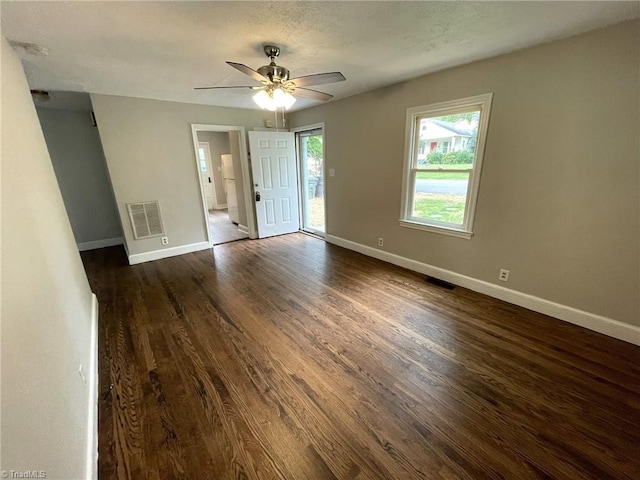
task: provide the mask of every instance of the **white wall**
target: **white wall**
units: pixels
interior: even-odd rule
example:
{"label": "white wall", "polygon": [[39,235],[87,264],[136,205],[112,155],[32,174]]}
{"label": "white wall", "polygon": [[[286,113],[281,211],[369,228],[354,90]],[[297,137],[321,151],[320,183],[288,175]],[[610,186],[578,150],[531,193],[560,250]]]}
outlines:
{"label": "white wall", "polygon": [[229,140],[229,134],[225,132],[199,131],[197,135],[199,141],[208,143],[210,152],[213,171],[212,174],[212,179],[215,183],[216,200],[219,205],[223,205],[227,203],[223,182],[222,171],[222,166],[221,155],[230,153]]}
{"label": "white wall", "polygon": [[[377,250],[377,237],[384,237],[384,251],[486,282],[636,326],[640,325],[640,174],[639,147],[640,23],[634,21],[429,75],[353,97],[290,114],[291,127],[325,122],[326,168],[335,169],[336,176],[327,178],[327,233]],[[469,240],[400,227],[406,108],[490,92],[494,94],[478,200],[473,239]],[[497,281],[500,267],[512,271],[508,284]]]}
{"label": "white wall", "polygon": [[123,236],[108,175],[97,128],[91,125],[89,111],[68,110],[47,108],[37,108],[38,114],[56,176],[76,241],[80,245],[95,242],[116,239]]}
{"label": "white wall", "polygon": [[[206,239],[206,226],[194,157],[191,124],[229,125],[250,127],[262,125],[271,112],[195,105],[145,99],[91,94],[92,101],[120,216],[122,220],[125,240],[130,255],[138,255],[178,246],[184,247],[192,245],[196,248],[209,248]],[[159,199],[169,243],[168,247],[163,247],[159,238],[134,240],[125,203]]]}
{"label": "white wall", "polygon": [[[1,470],[45,470],[48,479],[86,479],[88,449],[94,453],[89,427],[95,424],[90,412],[95,412],[91,386],[92,356],[92,294],[82,265],[21,64],[6,40],[2,37],[1,104],[2,165],[1,194],[1,371]],[[85,386],[78,373],[80,363],[84,366],[89,383]]]}

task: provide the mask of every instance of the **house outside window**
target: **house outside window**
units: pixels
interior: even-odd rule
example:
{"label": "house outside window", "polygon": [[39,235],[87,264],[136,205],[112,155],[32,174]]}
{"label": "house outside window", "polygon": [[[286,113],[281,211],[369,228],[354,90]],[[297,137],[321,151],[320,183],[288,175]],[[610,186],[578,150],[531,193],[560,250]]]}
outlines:
{"label": "house outside window", "polygon": [[407,109],[404,181],[400,224],[406,227],[442,233],[467,238],[471,237],[487,130],[492,98],[492,93],[478,96]]}

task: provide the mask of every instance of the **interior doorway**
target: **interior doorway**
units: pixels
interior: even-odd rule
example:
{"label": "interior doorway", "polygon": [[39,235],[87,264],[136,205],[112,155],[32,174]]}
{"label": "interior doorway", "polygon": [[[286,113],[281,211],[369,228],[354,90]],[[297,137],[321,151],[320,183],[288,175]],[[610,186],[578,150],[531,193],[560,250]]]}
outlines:
{"label": "interior doorway", "polygon": [[295,129],[300,191],[301,230],[323,237],[325,236],[326,230],[325,174],[324,149],[324,124],[310,126]]}
{"label": "interior doorway", "polygon": [[251,199],[251,192],[244,127],[194,124],[192,130],[196,162],[202,199],[203,216],[209,243],[213,246],[233,241],[249,238],[256,238],[255,225]]}

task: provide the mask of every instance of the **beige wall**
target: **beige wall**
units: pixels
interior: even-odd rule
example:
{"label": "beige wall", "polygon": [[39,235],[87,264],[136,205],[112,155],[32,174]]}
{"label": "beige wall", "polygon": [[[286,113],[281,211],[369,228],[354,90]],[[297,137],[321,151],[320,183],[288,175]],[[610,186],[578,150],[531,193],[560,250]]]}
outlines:
{"label": "beige wall", "polygon": [[[135,254],[206,241],[206,227],[193,148],[191,123],[242,126],[261,126],[271,113],[260,111],[195,105],[153,100],[91,94],[103,146],[129,253]],[[169,243],[168,247],[163,247],[159,238],[134,240],[125,203],[159,199]]]}
{"label": "beige wall", "polygon": [[92,296],[76,245],[21,64],[6,40],[2,37],[1,106],[2,163],[1,206],[1,322],[1,376],[2,380],[1,415],[2,470],[45,470],[48,479],[86,478],[90,393],[78,374],[79,365],[83,365],[88,378],[91,364],[91,334]]}
{"label": "beige wall", "polygon": [[[336,176],[327,179],[328,233],[377,249],[377,237],[384,237],[386,251],[512,289],[634,325],[640,325],[639,98],[640,44],[639,23],[635,21],[441,72],[289,115],[292,128],[325,121],[326,166],[336,170]],[[472,240],[467,240],[399,227],[406,108],[470,96],[493,91],[494,97]],[[508,284],[496,281],[500,267],[512,272]]]}
{"label": "beige wall", "polygon": [[115,238],[123,236],[108,175],[97,128],[91,125],[90,111],[79,111],[45,108],[38,108],[37,112],[57,179],[77,244]]}
{"label": "beige wall", "polygon": [[230,154],[229,141],[229,134],[224,132],[201,131],[197,133],[198,141],[208,143],[210,152],[213,171],[212,174],[212,180],[214,180],[216,200],[219,205],[223,205],[227,203],[223,182],[222,173],[222,167],[221,154]]}

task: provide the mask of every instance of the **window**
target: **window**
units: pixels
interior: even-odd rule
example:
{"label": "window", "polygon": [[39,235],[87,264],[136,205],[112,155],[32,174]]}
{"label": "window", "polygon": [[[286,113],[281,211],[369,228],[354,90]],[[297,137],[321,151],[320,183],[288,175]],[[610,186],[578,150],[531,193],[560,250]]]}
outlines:
{"label": "window", "polygon": [[409,227],[467,238],[471,237],[483,155],[492,98],[492,93],[473,97],[408,109],[407,114],[405,157],[402,208],[400,225]]}
{"label": "window", "polygon": [[200,164],[201,172],[207,172],[208,168],[207,166],[205,152],[204,148],[200,147],[198,149],[198,153]]}

